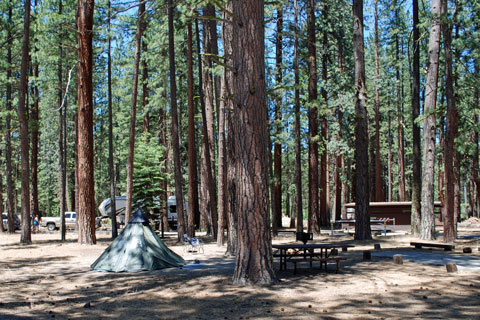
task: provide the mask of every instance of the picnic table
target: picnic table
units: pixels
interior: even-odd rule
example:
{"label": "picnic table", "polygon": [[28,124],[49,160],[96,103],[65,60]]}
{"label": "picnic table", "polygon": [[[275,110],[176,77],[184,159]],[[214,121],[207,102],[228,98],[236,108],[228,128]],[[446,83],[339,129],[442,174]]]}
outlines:
{"label": "picnic table", "polygon": [[279,257],[280,266],[280,270],[287,270],[287,262],[294,264],[294,273],[296,273],[296,264],[300,262],[310,262],[310,267],[312,267],[314,261],[320,262],[320,268],[325,265],[325,270],[327,270],[327,262],[336,262],[336,272],[338,272],[339,266],[339,262],[342,260],[346,260],[346,258],[333,256],[333,252],[338,252],[338,248],[345,248],[354,247],[353,245],[342,243],[327,243],[317,244],[313,243],[307,244],[302,244],[294,243],[292,244],[276,244],[272,245],[272,249],[278,249],[278,253],[274,254],[274,257]]}
{"label": "picnic table", "polygon": [[[370,224],[373,225],[378,225],[383,228],[381,229],[384,233],[386,235],[388,230],[396,231],[395,230],[395,218],[386,218],[382,217],[382,218],[371,217],[370,220]],[[345,219],[341,220],[331,221],[331,233],[333,236],[333,227],[334,223],[342,223],[347,224],[347,232],[349,232],[349,225],[351,224],[355,224],[356,220],[354,219]],[[390,226],[387,224],[391,223],[392,225]]]}

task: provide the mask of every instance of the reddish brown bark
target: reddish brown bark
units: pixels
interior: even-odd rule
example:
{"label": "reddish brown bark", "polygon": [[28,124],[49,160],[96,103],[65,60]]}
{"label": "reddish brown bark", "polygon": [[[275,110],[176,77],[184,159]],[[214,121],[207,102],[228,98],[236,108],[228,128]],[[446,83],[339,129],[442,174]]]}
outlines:
{"label": "reddish brown bark", "polygon": [[378,24],[378,10],[377,6],[378,0],[375,0],[374,4],[375,6],[375,65],[376,87],[375,112],[375,201],[379,202],[384,201],[383,193],[382,188],[381,169],[380,140],[380,79],[379,56],[379,49]]}
{"label": "reddish brown bark", "polygon": [[94,0],[78,0],[76,22],[77,20],[78,50],[78,160],[78,238],[78,242],[82,244],[96,244],[95,223],[94,178],[94,170],[93,161],[94,157],[93,142],[93,88],[92,79],[93,57],[93,50],[92,46],[93,30]]}
{"label": "reddish brown bark", "polygon": [[188,211],[188,225],[187,232],[190,237],[195,236],[195,214],[198,210],[198,195],[197,197],[196,178],[197,171],[196,162],[195,137],[195,114],[194,105],[193,60],[193,38],[191,21],[187,25],[187,47],[188,49],[187,58],[188,99],[188,173],[189,180],[188,187],[189,204]]}
{"label": "reddish brown bark", "polygon": [[[322,137],[321,140],[322,152],[320,158],[320,186],[319,199],[320,203],[319,210],[319,223],[321,227],[328,227],[330,219],[328,215],[329,211],[328,204],[328,196],[329,192],[328,181],[328,166],[329,168],[327,153],[328,155],[328,128],[327,119],[324,112],[322,112],[321,119],[321,133]],[[328,78],[328,72],[327,68],[329,55],[328,54],[329,50],[328,45],[328,32],[324,29],[323,36],[322,71],[322,85],[321,94],[325,104],[325,108],[328,108],[328,94],[326,89]],[[322,13],[328,20],[328,4],[324,4]]]}
{"label": "reddish brown bark", "polygon": [[20,242],[26,244],[31,243],[31,228],[30,205],[30,183],[29,179],[30,175],[29,164],[29,142],[28,119],[28,113],[26,103],[26,98],[28,83],[28,74],[29,46],[30,24],[30,10],[31,4],[30,0],[26,0],[24,4],[25,11],[24,22],[24,31],[23,35],[22,56],[21,69],[19,90],[18,115],[20,126],[21,167],[21,199],[22,221],[22,230]]}
{"label": "reddish brown bark", "polygon": [[295,178],[296,194],[295,198],[296,210],[295,209],[297,219],[296,228],[297,232],[303,232],[303,221],[302,176],[301,150],[300,117],[300,103],[299,80],[299,58],[298,49],[299,45],[298,32],[298,11],[297,0],[294,0],[294,27],[295,31],[294,38],[294,75],[295,87],[294,91],[295,119],[295,147],[296,151],[295,156]]}
{"label": "reddish brown bark", "polygon": [[251,0],[233,1],[233,13],[234,17],[232,51],[233,64],[236,71],[233,75],[233,115],[232,128],[234,147],[232,164],[235,168],[236,206],[236,214],[238,218],[238,250],[233,278],[234,284],[244,285],[253,284],[269,284],[275,281],[272,253],[270,229],[268,184],[267,131],[266,94],[264,52],[264,1]]}
{"label": "reddish brown bark", "polygon": [[183,179],[181,169],[180,149],[179,142],[179,126],[177,100],[176,78],[175,52],[174,45],[174,28],[173,24],[174,12],[173,0],[167,0],[168,9],[168,22],[169,44],[169,66],[170,88],[170,99],[171,115],[172,119],[170,132],[172,141],[174,164],[174,170],[175,188],[177,215],[177,231],[178,241],[181,241],[186,230],[184,204]]}
{"label": "reddish brown bark", "polygon": [[355,239],[358,240],[372,239],[370,224],[369,205],[369,192],[368,147],[368,117],[366,109],[366,98],[365,73],[364,52],[363,19],[363,0],[354,0],[353,9],[353,15],[354,22],[353,37],[355,68],[355,114],[356,118],[355,125],[355,157],[356,161],[355,184],[355,216],[356,220],[355,225]]}
{"label": "reddish brown bark", "polygon": [[308,92],[309,110],[308,114],[309,122],[309,205],[309,216],[308,231],[319,233],[320,229],[319,204],[319,177],[318,168],[319,164],[318,153],[318,114],[317,105],[318,93],[317,84],[318,80],[317,73],[316,43],[315,28],[315,0],[307,0],[307,25],[308,47],[308,71],[309,69]]}
{"label": "reddish brown bark", "polygon": [[[451,45],[452,45],[452,31],[453,25],[450,24],[448,19],[442,23],[443,39],[444,39],[445,73],[445,83],[447,106],[447,114],[445,132],[444,160],[445,176],[445,190],[444,215],[444,242],[452,242],[456,239],[455,216],[455,187],[456,183],[454,167],[454,141],[457,131],[457,112],[453,86],[453,57]],[[447,18],[448,12],[447,0],[442,0],[442,15]]]}

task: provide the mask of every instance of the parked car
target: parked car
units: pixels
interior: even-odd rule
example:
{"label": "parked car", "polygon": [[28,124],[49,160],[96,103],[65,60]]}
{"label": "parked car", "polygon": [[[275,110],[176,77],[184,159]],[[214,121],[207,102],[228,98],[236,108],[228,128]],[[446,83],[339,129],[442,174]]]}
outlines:
{"label": "parked car", "polygon": [[[14,221],[14,229],[16,230],[20,230],[21,223],[20,220],[16,214],[13,215]],[[2,220],[5,231],[6,230],[8,229],[8,217],[7,213],[2,213]]]}
{"label": "parked car", "polygon": [[[40,226],[45,227],[50,231],[53,231],[61,227],[61,217],[42,217],[40,221]],[[65,223],[67,228],[74,229],[76,228],[77,221],[76,220],[76,212],[65,212]]]}

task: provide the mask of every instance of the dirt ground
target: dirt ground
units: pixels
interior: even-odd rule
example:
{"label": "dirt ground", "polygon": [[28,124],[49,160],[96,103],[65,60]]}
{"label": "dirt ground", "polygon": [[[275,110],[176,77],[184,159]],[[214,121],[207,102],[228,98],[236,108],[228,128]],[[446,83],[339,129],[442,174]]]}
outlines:
{"label": "dirt ground", "polygon": [[[199,260],[202,267],[195,269],[167,269],[151,272],[125,273],[100,273],[91,271],[90,266],[110,243],[109,233],[102,231],[97,232],[98,242],[94,247],[76,244],[77,234],[69,232],[67,241],[61,244],[59,232],[43,232],[33,234],[33,244],[19,245],[20,234],[0,234],[0,319],[252,319],[478,319],[480,312],[480,272],[463,270],[447,274],[445,266],[429,266],[407,261],[402,265],[393,264],[392,259],[374,257],[369,261],[363,261],[363,250],[373,250],[374,244],[379,243],[382,250],[402,249],[410,251],[409,236],[382,237],[366,242],[353,241],[350,235],[330,237],[327,233],[313,239],[316,243],[345,241],[356,246],[340,254],[348,258],[337,275],[332,268],[328,271],[301,267],[295,276],[291,270],[278,271],[278,262],[274,263],[278,281],[275,285],[256,287],[238,287],[231,284],[234,260],[223,256],[225,249],[206,239],[205,254],[185,252],[182,245],[176,244],[173,236],[165,240],[166,244],[188,262]],[[462,248],[469,245],[473,250],[472,255],[480,257],[480,228],[460,228],[460,234],[474,235],[470,238],[457,241],[455,253],[462,253]],[[295,238],[286,236],[274,239],[274,243],[294,242]]]}

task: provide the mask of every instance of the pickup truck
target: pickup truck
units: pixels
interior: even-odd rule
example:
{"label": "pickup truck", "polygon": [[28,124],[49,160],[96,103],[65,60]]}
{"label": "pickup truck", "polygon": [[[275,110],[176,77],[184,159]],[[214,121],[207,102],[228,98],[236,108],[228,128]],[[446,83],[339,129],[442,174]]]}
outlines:
{"label": "pickup truck", "polygon": [[[40,222],[40,226],[45,227],[50,231],[53,231],[61,227],[61,217],[42,217]],[[76,217],[76,212],[65,212],[65,223],[67,228],[75,229],[77,224]]]}

